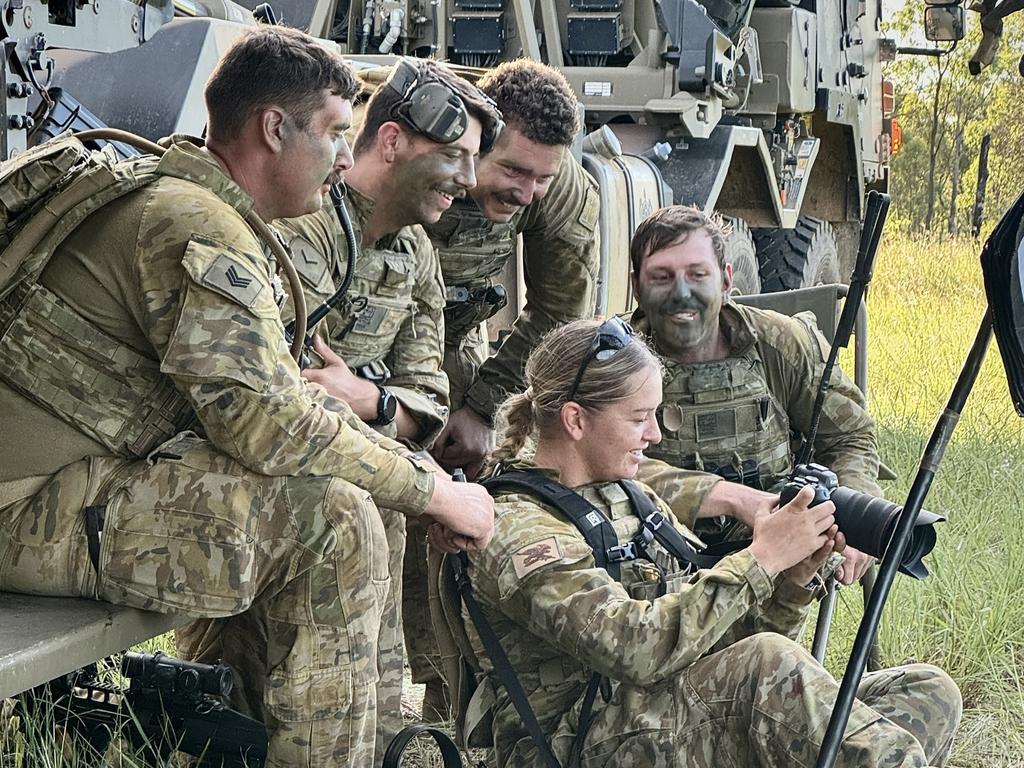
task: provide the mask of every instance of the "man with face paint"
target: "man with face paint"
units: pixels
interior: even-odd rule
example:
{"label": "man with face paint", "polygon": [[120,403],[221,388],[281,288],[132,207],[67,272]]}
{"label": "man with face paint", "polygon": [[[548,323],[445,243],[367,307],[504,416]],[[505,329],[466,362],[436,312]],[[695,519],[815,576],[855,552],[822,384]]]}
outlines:
{"label": "man with face paint", "polygon": [[[475,87],[434,61],[405,59],[369,100],[354,146],[354,166],[344,174],[348,208],[359,247],[351,286],[344,300],[323,320],[314,338],[315,366],[303,371],[305,379],[322,385],[331,395],[347,402],[357,416],[379,433],[399,439],[418,451],[429,447],[445,423],[448,412],[448,381],[442,369],[444,291],[438,259],[421,225],[433,221],[475,185],[474,163],[483,138],[495,135],[500,117],[496,109]],[[329,199],[318,213],[277,222],[304,285],[307,305],[313,309],[332,294],[345,276],[349,249],[336,211]],[[399,604],[406,537],[404,516],[382,508],[388,542],[391,591],[381,632],[378,698],[378,755],[401,726],[401,685],[404,659]],[[409,109],[412,102],[432,105],[426,114]]]}
{"label": "man with face paint", "polygon": [[[721,220],[692,207],[674,206],[656,211],[637,228],[631,244],[632,279],[639,306],[630,319],[636,331],[648,334],[666,366],[664,401],[658,413],[664,439],[645,453],[652,458],[642,466],[640,477],[671,504],[685,486],[692,476],[679,470],[696,470],[752,480],[765,489],[792,470],[791,436],[809,431],[815,396],[829,346],[807,315],[792,317],[731,302],[732,266],[726,260]],[[876,481],[879,464],[873,421],[867,413],[862,392],[837,368],[827,393],[814,446],[814,460],[835,470],[841,484],[872,495],[882,495]],[[837,576],[846,584],[859,579],[871,562],[867,556],[850,548]],[[755,504],[768,502],[769,494],[735,489]],[[673,510],[691,525],[700,512],[690,507]],[[709,537],[718,532],[706,521],[702,532]]]}
{"label": "man with face paint", "polygon": [[[579,131],[578,100],[563,75],[542,63],[522,59],[499,64],[477,83],[501,110],[505,126],[492,149],[482,153],[476,164],[477,186],[426,229],[438,253],[446,287],[444,369],[450,380],[452,415],[431,451],[445,469],[463,468],[471,479],[476,475],[493,443],[492,418],[498,406],[511,394],[524,390],[523,371],[528,354],[546,333],[565,322],[593,315],[599,255],[597,233],[599,202],[596,184],[568,151]],[[432,635],[425,591],[416,602],[424,607],[418,618],[407,617],[406,637],[413,680],[428,685],[424,708],[426,720],[447,720],[448,705],[439,673],[440,659]],[[506,296],[500,278],[509,260],[515,260],[518,235],[522,235],[526,303],[496,354],[490,358],[485,321],[503,308]],[[425,550],[416,557],[411,543],[406,565],[406,574],[425,573]],[[413,596],[425,583],[424,577],[406,579],[405,591]]]}

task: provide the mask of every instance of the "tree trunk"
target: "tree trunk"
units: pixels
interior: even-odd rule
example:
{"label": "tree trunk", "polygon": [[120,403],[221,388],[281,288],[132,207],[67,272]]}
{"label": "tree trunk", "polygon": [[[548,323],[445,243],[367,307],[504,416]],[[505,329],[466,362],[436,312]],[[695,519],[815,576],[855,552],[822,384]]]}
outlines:
{"label": "tree trunk", "polygon": [[927,197],[925,220],[925,229],[930,230],[932,226],[937,192],[936,187],[936,170],[938,151],[937,141],[940,117],[939,112],[939,105],[943,78],[945,70],[940,66],[934,88],[929,148],[929,163]]}
{"label": "tree trunk", "polygon": [[954,237],[958,232],[957,212],[958,196],[960,188],[961,162],[961,157],[963,149],[963,125],[957,129],[951,167],[951,187],[949,211],[947,226],[947,232]]}

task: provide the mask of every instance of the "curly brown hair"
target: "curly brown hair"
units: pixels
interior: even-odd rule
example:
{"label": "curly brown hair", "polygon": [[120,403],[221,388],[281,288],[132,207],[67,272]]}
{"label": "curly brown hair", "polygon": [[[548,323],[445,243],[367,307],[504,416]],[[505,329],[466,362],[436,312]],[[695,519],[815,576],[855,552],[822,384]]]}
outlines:
{"label": "curly brown hair", "polygon": [[286,110],[301,130],[307,128],[314,113],[325,104],[325,91],[351,101],[359,91],[360,86],[350,65],[304,32],[283,26],[260,25],[245,34],[228,49],[206,83],[204,93],[208,114],[208,135],[214,140],[229,141],[238,137],[246,121],[255,112],[273,106]]}
{"label": "curly brown hair", "polygon": [[[433,60],[409,58],[405,60],[418,69],[422,81],[438,81],[450,87],[463,102],[470,116],[480,121],[483,137],[493,133],[502,117],[496,107],[483,94],[479,88],[461,77],[444,64]],[[354,143],[353,151],[356,156],[363,154],[375,144],[378,131],[383,124],[395,119],[393,109],[404,98],[392,88],[381,84],[370,98],[366,106],[363,122]]]}
{"label": "curly brown hair", "polygon": [[565,77],[550,66],[527,59],[518,59],[502,63],[481,78],[477,85],[497,104],[507,125],[523,133],[530,141],[549,146],[570,146],[579,130],[578,100]]}
{"label": "curly brown hair", "polygon": [[727,261],[726,248],[726,240],[731,233],[731,228],[718,213],[706,214],[700,209],[694,206],[675,205],[659,209],[654,212],[637,227],[630,244],[630,257],[633,273],[638,276],[643,259],[651,254],[686,240],[692,231],[704,231],[710,238],[719,268],[724,270]]}

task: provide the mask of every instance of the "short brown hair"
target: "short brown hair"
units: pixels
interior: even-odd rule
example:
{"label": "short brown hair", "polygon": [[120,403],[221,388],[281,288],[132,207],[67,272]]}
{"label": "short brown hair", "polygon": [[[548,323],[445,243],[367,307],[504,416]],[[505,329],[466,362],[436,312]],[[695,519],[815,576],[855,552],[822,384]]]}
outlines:
{"label": "short brown hair", "polygon": [[548,146],[571,146],[579,129],[578,100],[565,77],[550,66],[527,59],[517,59],[499,65],[484,76],[477,84],[497,105],[507,125],[521,132],[531,141]]}
{"label": "short brown hair", "polygon": [[332,52],[308,35],[298,30],[285,27],[261,25],[246,33],[229,48],[206,83],[204,96],[209,117],[208,135],[215,140],[229,141],[238,137],[246,121],[257,111],[273,106],[286,110],[301,131],[309,126],[313,113],[325,104],[324,90],[350,101],[359,91],[359,85],[350,66],[337,54]]}
{"label": "short brown hair", "polygon": [[633,273],[639,275],[643,259],[653,253],[686,240],[693,231],[704,231],[710,238],[719,267],[724,270],[727,261],[726,252],[726,239],[729,233],[729,227],[718,213],[706,214],[695,206],[674,205],[660,209],[654,212],[637,227],[630,244],[630,257]]}
{"label": "short brown hair", "polygon": [[[461,99],[471,117],[476,118],[481,124],[483,136],[494,133],[501,116],[497,109],[479,88],[454,73],[451,69],[433,59],[405,59],[417,69],[421,81],[439,81],[450,87]],[[403,100],[403,95],[385,84],[381,84],[373,94],[366,105],[362,124],[353,146],[353,153],[357,156],[362,154],[375,144],[378,131],[383,124],[390,121],[397,121],[404,129],[413,130],[395,118],[395,107]]]}

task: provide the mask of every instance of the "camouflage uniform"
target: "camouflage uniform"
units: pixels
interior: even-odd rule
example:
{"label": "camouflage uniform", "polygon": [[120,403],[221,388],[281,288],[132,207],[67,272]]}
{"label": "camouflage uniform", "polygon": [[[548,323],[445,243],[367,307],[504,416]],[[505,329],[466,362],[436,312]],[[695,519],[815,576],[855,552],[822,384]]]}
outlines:
{"label": "camouflage uniform", "polygon": [[[444,367],[451,383],[453,409],[467,405],[490,423],[497,406],[512,393],[524,390],[523,371],[528,354],[546,333],[561,324],[594,314],[599,254],[597,236],[599,201],[596,184],[567,151],[546,195],[516,214],[508,224],[488,221],[470,199],[455,202],[436,224],[425,227],[438,251],[449,301],[445,311],[446,326]],[[497,354],[487,361],[486,333],[482,323],[491,313],[482,297],[488,288],[497,284],[509,258],[515,259],[517,234],[523,235],[524,269],[527,302]],[[455,301],[468,293],[470,300]]]}
{"label": "camouflage uniform", "polygon": [[[414,441],[417,449],[428,447],[442,428],[447,417],[448,383],[442,367],[444,288],[438,261],[430,241],[419,225],[405,227],[367,248],[359,249],[353,280],[345,300],[323,320],[321,331],[332,348],[352,370],[358,370],[392,392],[421,428]],[[388,540],[391,592],[380,639],[380,683],[378,689],[378,747],[381,751],[402,726],[401,693],[404,662],[401,613],[422,611],[413,597],[403,598],[403,560],[406,555],[406,520],[401,514],[381,508]],[[308,308],[319,306],[341,284],[347,264],[348,247],[334,206],[327,203],[321,211],[303,217],[277,222],[303,284]],[[347,201],[357,243],[362,241],[362,230],[373,211],[374,201],[350,187]],[[424,532],[416,525],[409,541],[409,558],[426,558]],[[396,423],[372,426],[381,433],[396,436]]]}
{"label": "camouflage uniform", "polygon": [[[743,460],[755,460],[762,484],[767,486],[793,468],[792,434],[808,432],[818,384],[828,352],[828,344],[806,316],[793,318],[771,311],[725,302],[719,319],[730,345],[731,357],[725,360],[683,364],[665,358],[664,401],[657,415],[664,439],[644,452],[653,459],[642,466],[639,477],[668,502],[684,522],[693,525],[693,518],[684,518],[673,499],[678,483],[673,468],[706,470],[738,469]],[[877,480],[879,462],[873,421],[867,412],[863,394],[838,367],[833,373],[825,400],[814,447],[814,461],[835,470],[841,483],[856,490],[881,496]],[[650,326],[639,308],[630,319],[636,332],[650,334]],[[669,426],[680,423],[679,429],[667,429],[665,413],[670,413]]]}
{"label": "camouflage uniform", "polygon": [[[57,248],[43,272],[16,285],[0,307],[0,407],[6,438],[0,450],[0,588],[28,593],[87,596],[146,609],[212,619],[186,643],[190,657],[208,661],[220,655],[236,670],[235,706],[266,721],[270,737],[269,766],[373,764],[377,646],[382,608],[389,588],[384,529],[374,503],[415,515],[425,509],[434,488],[430,469],[398,454],[399,444],[371,432],[344,404],[305,384],[287,350],[277,301],[284,297],[271,260],[241,216],[253,208],[252,200],[198,147],[181,141],[159,161],[160,178],[89,217]],[[86,523],[103,520],[102,536],[90,535]],[[206,438],[180,430],[189,424]]]}
{"label": "camouflage uniform", "polygon": [[[685,574],[656,543],[650,550],[651,559],[623,563],[621,584],[595,565],[591,548],[571,522],[530,496],[498,494],[495,537],[482,553],[470,553],[470,573],[475,591],[520,680],[557,757],[565,764],[576,729],[583,692],[593,670],[612,679],[611,700],[597,697],[581,765],[631,768],[813,765],[839,686],[793,639],[801,633],[811,596],[782,577],[772,580],[746,550],[726,557],[713,569]],[[953,680],[934,666],[915,664],[866,675],[860,687],[837,764],[844,767],[942,765],[948,754],[963,705]],[[495,680],[489,682],[498,688],[493,727],[498,766],[544,766],[511,702]],[[629,541],[640,526],[620,485],[605,483],[574,489],[610,518],[621,544]],[[492,670],[469,619],[464,619],[484,670]],[[662,503],[661,509],[684,535],[691,535]]]}
{"label": "camouflage uniform", "polygon": [[[568,321],[593,316],[599,256],[598,233],[599,200],[596,183],[566,151],[547,194],[515,215],[509,223],[496,223],[485,218],[472,199],[456,200],[438,223],[426,227],[439,255],[449,302],[445,310],[445,345],[444,368],[450,380],[452,409],[468,406],[490,424],[497,407],[512,393],[524,390],[523,372],[527,355],[547,332]],[[509,259],[515,259],[518,234],[523,236],[523,259],[527,301],[514,326],[495,356],[489,359],[485,321],[494,311],[482,298],[489,287],[497,285]],[[425,576],[405,585],[422,608],[417,620],[406,614],[406,636],[414,682],[437,679],[440,663],[431,635]],[[469,295],[471,300],[454,300]]]}

